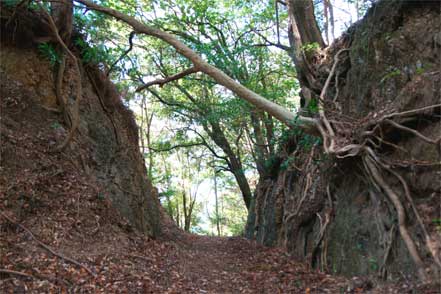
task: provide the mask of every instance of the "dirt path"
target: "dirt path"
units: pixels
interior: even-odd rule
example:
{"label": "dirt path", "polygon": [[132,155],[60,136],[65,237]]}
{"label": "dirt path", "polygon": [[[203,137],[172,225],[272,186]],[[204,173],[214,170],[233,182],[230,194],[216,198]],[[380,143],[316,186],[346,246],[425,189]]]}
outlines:
{"label": "dirt path", "polygon": [[81,261],[97,274],[93,277],[80,268],[48,254],[22,233],[1,235],[0,245],[2,249],[1,268],[23,272],[35,278],[28,278],[0,273],[0,293],[167,293],[171,294],[190,293],[200,294],[207,293],[268,293],[331,294],[348,293],[364,294],[403,293],[439,293],[436,288],[416,287],[402,283],[393,285],[377,286],[370,285],[361,279],[347,279],[309,270],[304,263],[296,262],[280,249],[263,247],[241,237],[227,238],[207,237],[183,234],[177,240],[150,240],[131,232],[126,239],[122,233],[114,231],[110,238],[108,232],[104,235],[99,234],[83,243],[69,242],[70,246],[56,249]]}
{"label": "dirt path", "polygon": [[297,262],[284,251],[279,248],[268,248],[241,237],[214,237],[180,234],[178,241],[167,241],[162,244],[167,244],[159,264],[164,274],[157,280],[162,293],[217,293],[221,294],[234,293],[279,293],[324,294],[328,293],[337,294],[351,293],[360,294],[377,294],[394,293],[399,294],[410,293],[433,294],[438,293],[436,286],[419,286],[405,283],[401,283],[381,285],[367,279],[355,277],[351,279],[335,276],[308,269],[304,262]]}
{"label": "dirt path", "polygon": [[294,262],[280,250],[265,248],[242,238],[225,238],[189,236],[189,245],[180,249],[181,254],[177,267],[178,271],[184,274],[185,280],[193,286],[189,293],[308,293],[308,288],[310,293],[338,293],[345,283],[344,279],[333,279],[323,274],[311,273],[306,270],[303,265]]}

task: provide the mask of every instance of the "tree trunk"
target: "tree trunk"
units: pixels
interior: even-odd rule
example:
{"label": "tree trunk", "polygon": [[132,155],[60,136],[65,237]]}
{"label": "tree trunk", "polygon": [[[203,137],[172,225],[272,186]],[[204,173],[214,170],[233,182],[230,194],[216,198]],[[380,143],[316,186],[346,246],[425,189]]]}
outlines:
{"label": "tree trunk", "polygon": [[220,236],[221,234],[220,230],[219,207],[218,199],[217,182],[217,174],[215,170],[214,172],[214,184],[215,202],[215,207],[216,219],[217,235]]}
{"label": "tree trunk", "polygon": [[73,0],[59,0],[61,1],[51,3],[51,14],[57,27],[59,35],[66,45],[69,46],[73,28]]}
{"label": "tree trunk", "polygon": [[328,0],[324,0],[323,2],[324,14],[325,21],[324,24],[324,28],[326,39],[326,43],[329,44],[330,44],[329,31],[329,5]]}
{"label": "tree trunk", "polygon": [[274,142],[273,143],[274,137],[274,123],[272,119],[271,115],[268,114],[265,120],[266,135],[269,153],[269,156],[275,155]]}
{"label": "tree trunk", "polygon": [[251,124],[252,124],[255,141],[254,146],[256,157],[256,165],[259,175],[261,178],[265,177],[266,172],[265,171],[265,162],[268,156],[268,153],[266,148],[266,144],[263,133],[258,111],[257,109],[251,109]]}
{"label": "tree trunk", "polygon": [[[310,44],[316,43],[320,49],[326,46],[325,45],[316,21],[314,13],[314,8],[312,0],[289,0],[287,1],[290,24],[288,32],[289,36],[289,41],[295,52],[294,59],[299,81],[302,87],[302,92],[303,96],[309,96],[305,93],[311,88],[319,93],[322,86],[317,81],[313,70],[311,67],[311,63],[304,51],[304,46]],[[303,97],[305,99],[309,101],[310,97]]]}
{"label": "tree trunk", "polygon": [[336,40],[335,39],[335,23],[334,16],[333,3],[332,5],[331,0],[325,0],[329,3],[328,4],[330,19],[330,23],[331,31],[332,41]]}
{"label": "tree trunk", "polygon": [[184,222],[184,230],[188,232],[190,228],[190,221],[189,208],[187,205],[187,199],[186,192],[187,191],[183,190],[182,195],[183,206]]}
{"label": "tree trunk", "polygon": [[[147,146],[149,150],[149,154],[148,155],[149,159],[148,164],[148,177],[151,181],[153,177],[152,172],[153,174],[153,167],[154,163],[153,154],[150,148],[151,148],[151,126],[154,114],[153,110],[151,114],[149,117],[147,117],[147,130],[146,132]],[[147,110],[145,107],[145,111],[146,115],[147,116]]]}
{"label": "tree trunk", "polygon": [[227,157],[229,162],[228,163],[230,171],[232,172],[235,178],[240,190],[247,209],[249,209],[252,197],[251,190],[244,172],[242,164],[240,160],[236,155],[232,149],[228,141],[225,136],[223,131],[218,122],[210,121],[211,131],[206,123],[204,126],[203,125],[204,129],[210,137],[223,151]]}
{"label": "tree trunk", "polygon": [[316,20],[315,18],[313,0],[287,0],[288,8],[288,12],[292,25],[296,25],[299,32],[302,46],[303,45],[317,42],[321,49],[326,46],[324,42]]}

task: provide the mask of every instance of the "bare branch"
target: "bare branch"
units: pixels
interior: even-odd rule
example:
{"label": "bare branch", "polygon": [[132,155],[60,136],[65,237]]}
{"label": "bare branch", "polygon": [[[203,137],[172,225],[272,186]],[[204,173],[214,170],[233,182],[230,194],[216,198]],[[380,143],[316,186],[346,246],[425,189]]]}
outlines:
{"label": "bare branch", "polygon": [[133,48],[133,39],[135,35],[135,31],[132,31],[129,36],[129,48],[113,63],[109,68],[106,73],[106,76],[109,76],[110,72],[114,69],[115,65],[123,59]]}
{"label": "bare branch", "polygon": [[199,136],[199,137],[203,142],[205,147],[207,147],[212,154],[217,158],[224,160],[227,164],[228,165],[230,165],[230,163],[227,157],[225,156],[218,155],[216,151],[211,147],[203,136],[197,131],[193,129],[189,128],[189,130],[194,132],[195,134]]}
{"label": "bare branch", "polygon": [[180,144],[176,145],[166,148],[162,148],[160,149],[149,146],[148,149],[149,149],[155,152],[167,152],[175,149],[182,148],[188,148],[196,146],[204,146],[206,145],[202,142],[196,142],[194,143],[184,144]]}
{"label": "bare branch", "polygon": [[180,107],[184,108],[184,105],[179,103],[170,102],[165,100],[155,91],[151,89],[148,89],[149,92],[154,96],[162,103],[168,106],[176,107]]}
{"label": "bare branch", "polygon": [[276,0],[277,2],[285,6],[287,6],[287,3],[284,1],[280,0]]}
{"label": "bare branch", "polygon": [[280,41],[279,39],[277,43],[275,43],[271,41],[266,37],[264,35],[257,31],[252,31],[264,40],[266,42],[263,44],[254,44],[253,46],[259,47],[270,46],[276,47],[282,50],[289,52],[294,50],[295,49],[289,46],[285,45],[284,45],[280,43]]}
{"label": "bare branch", "polygon": [[192,67],[190,68],[185,70],[181,72],[163,79],[158,79],[147,83],[137,88],[136,92],[139,92],[149,87],[154,85],[158,85],[161,87],[165,84],[182,78],[188,75],[195,73],[199,71],[197,67]]}

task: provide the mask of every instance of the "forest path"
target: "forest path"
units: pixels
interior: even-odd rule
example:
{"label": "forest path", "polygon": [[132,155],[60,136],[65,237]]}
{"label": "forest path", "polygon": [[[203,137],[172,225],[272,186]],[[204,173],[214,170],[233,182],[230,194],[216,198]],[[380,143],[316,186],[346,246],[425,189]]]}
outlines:
{"label": "forest path", "polygon": [[174,237],[167,241],[162,240],[166,250],[161,252],[163,257],[159,263],[162,273],[161,278],[156,280],[160,288],[164,289],[162,293],[192,293],[196,294],[211,293],[227,294],[231,293],[282,294],[331,294],[383,294],[387,293],[394,294],[412,293],[431,294],[439,293],[436,287],[410,284],[406,282],[381,284],[377,284],[366,278],[354,277],[352,279],[331,275],[310,269],[305,262],[296,261],[280,248],[271,248],[260,245],[253,241],[240,237],[223,237],[201,236],[181,232],[177,232]]}
{"label": "forest path", "polygon": [[169,289],[167,293],[306,293],[310,294],[317,293],[343,293],[348,283],[345,279],[308,270],[304,264],[295,261],[280,249],[265,247],[240,237],[213,237],[192,235],[188,234],[181,239],[178,246],[173,246],[176,251],[168,255],[169,260],[167,269],[168,279],[163,281]]}

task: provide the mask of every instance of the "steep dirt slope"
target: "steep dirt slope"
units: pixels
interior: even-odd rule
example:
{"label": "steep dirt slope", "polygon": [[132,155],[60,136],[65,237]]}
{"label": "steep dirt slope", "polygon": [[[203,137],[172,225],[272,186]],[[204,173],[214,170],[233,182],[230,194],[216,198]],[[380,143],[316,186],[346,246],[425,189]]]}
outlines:
{"label": "steep dirt slope", "polygon": [[[123,104],[114,86],[106,79],[97,66],[83,64],[81,68],[82,97],[80,104],[80,122],[78,130],[67,148],[61,152],[56,150],[68,133],[62,114],[58,110],[54,80],[55,68],[37,48],[37,40],[47,34],[47,27],[34,12],[25,10],[14,12],[1,6],[0,78],[0,267],[4,269],[32,272],[43,279],[31,282],[46,289],[44,279],[56,284],[72,286],[70,282],[58,279],[56,275],[81,279],[87,276],[87,271],[62,258],[57,258],[35,240],[22,228],[10,222],[18,222],[31,230],[36,238],[62,254],[87,262],[99,263],[107,254],[130,251],[131,246],[148,241],[147,236],[159,236],[161,214],[156,192],[147,179],[144,161],[138,149],[137,127],[132,114]],[[75,104],[76,74],[69,60],[63,80],[63,94],[70,108]],[[13,285],[17,282],[0,273],[2,286]],[[136,230],[145,233],[145,237],[131,233]],[[15,289],[26,289],[24,284]],[[79,57],[77,48],[71,48]],[[92,272],[100,271],[95,267]]]}
{"label": "steep dirt slope", "polygon": [[[0,67],[2,71],[2,133],[39,135],[32,140],[39,138],[38,144],[43,147],[36,150],[30,148],[27,152],[38,150],[44,153],[52,153],[46,158],[71,163],[73,168],[85,177],[89,178],[97,190],[95,197],[111,200],[114,207],[124,216],[128,218],[134,227],[152,236],[159,232],[159,219],[157,194],[146,177],[144,161],[138,150],[138,130],[132,114],[123,104],[115,88],[95,65],[83,64],[80,70],[82,87],[80,107],[80,121],[78,129],[71,143],[62,153],[53,152],[61,143],[68,132],[62,114],[55,114],[53,110],[58,109],[55,91],[55,80],[56,66],[50,64],[48,58],[37,49],[38,34],[47,31],[47,26],[41,21],[41,17],[25,10],[17,13],[11,22],[8,17],[12,12],[2,8],[2,39],[0,55],[1,60]],[[8,179],[8,187],[4,196],[11,200],[26,197],[32,201],[32,197],[19,185],[12,191],[14,180],[26,167],[31,174],[45,168],[43,162],[26,157],[27,145],[11,142],[4,134],[2,140],[2,164],[6,168],[2,170],[2,175]],[[63,81],[63,95],[69,109],[74,107],[76,96],[76,73],[73,66],[73,61],[69,59]],[[79,55],[77,47],[71,49]],[[58,176],[63,175],[61,167]],[[18,164],[11,167],[10,163]],[[22,118],[28,118],[27,123]]]}
{"label": "steep dirt slope", "polygon": [[[384,192],[369,181],[369,175],[364,171],[363,162],[356,157],[344,159],[326,158],[319,146],[313,147],[293,138],[281,152],[279,171],[273,177],[261,180],[257,188],[254,210],[250,215],[247,235],[265,245],[283,245],[295,256],[307,261],[313,266],[336,273],[351,275],[369,275],[392,279],[411,279],[415,277],[416,268],[399,234],[395,209]],[[333,97],[335,110],[342,114],[335,126],[350,137],[357,124],[381,116],[383,111],[399,112],[440,103],[440,50],[441,46],[439,1],[381,1],[371,9],[363,20],[353,26],[329,51],[331,57],[341,48],[349,48],[349,53],[339,64],[327,96]],[[413,200],[434,243],[433,252],[439,256],[441,240],[439,228],[441,200],[440,155],[438,146],[429,144],[405,130],[382,126],[378,137],[374,139],[380,156],[409,183]],[[400,195],[408,215],[406,223],[425,262],[426,270],[435,280],[439,280],[439,271],[425,246],[426,241],[409,201],[405,197],[400,183],[393,174],[387,174],[387,180]],[[432,138],[440,137],[440,108],[429,110],[410,121],[401,120],[402,124]],[[326,79],[329,71],[323,73],[322,78]]]}

